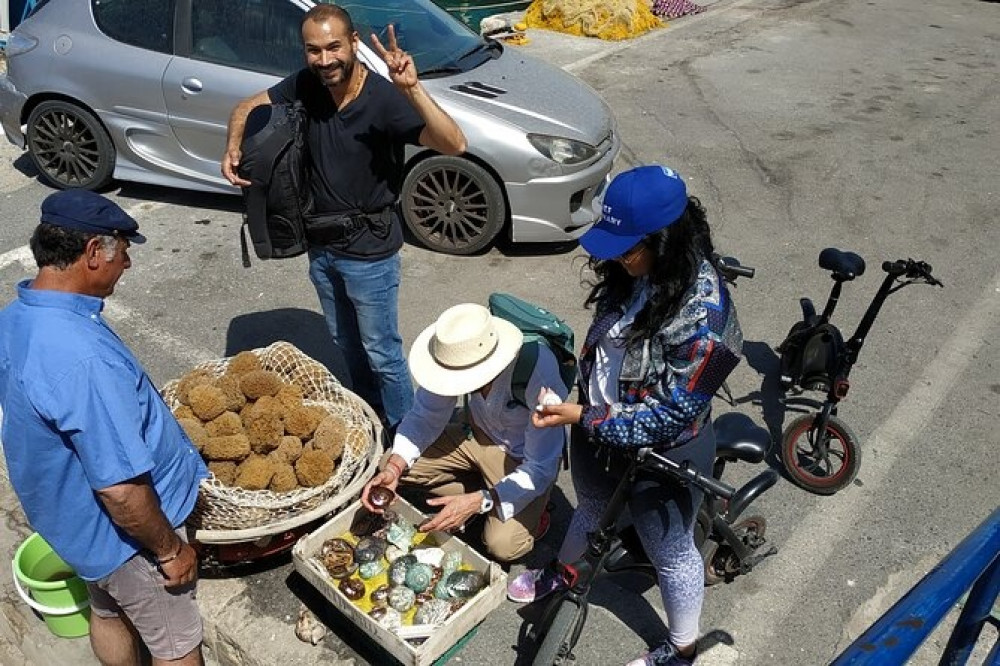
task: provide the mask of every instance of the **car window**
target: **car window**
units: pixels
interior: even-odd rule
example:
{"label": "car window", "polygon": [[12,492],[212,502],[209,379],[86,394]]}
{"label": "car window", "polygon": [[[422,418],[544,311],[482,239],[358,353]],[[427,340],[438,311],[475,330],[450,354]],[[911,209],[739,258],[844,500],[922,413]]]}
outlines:
{"label": "car window", "polygon": [[304,66],[304,53],[301,38],[302,10],[287,0],[193,0],[191,18],[192,58],[282,76],[286,75]]}
{"label": "car window", "polygon": [[93,0],[92,5],[93,14],[98,28],[110,38],[130,45],[165,53],[172,53],[172,27],[174,11],[174,0]]}
{"label": "car window", "polygon": [[451,69],[466,71],[475,67],[491,57],[482,38],[466,26],[429,0],[342,0],[337,3],[349,13],[362,40],[371,45],[371,34],[376,34],[384,46],[388,46],[388,25],[393,23],[399,46],[413,57],[419,73]]}

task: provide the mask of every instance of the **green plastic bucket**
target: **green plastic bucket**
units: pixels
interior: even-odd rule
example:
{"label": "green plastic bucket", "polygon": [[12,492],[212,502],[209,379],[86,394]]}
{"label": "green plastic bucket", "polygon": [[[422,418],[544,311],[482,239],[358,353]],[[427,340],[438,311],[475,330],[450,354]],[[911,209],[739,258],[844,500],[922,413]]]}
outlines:
{"label": "green plastic bucket", "polygon": [[48,628],[54,635],[65,638],[83,637],[89,633],[90,603],[86,585],[39,534],[33,533],[18,548],[12,562],[14,584],[23,601],[32,608],[41,614]]}

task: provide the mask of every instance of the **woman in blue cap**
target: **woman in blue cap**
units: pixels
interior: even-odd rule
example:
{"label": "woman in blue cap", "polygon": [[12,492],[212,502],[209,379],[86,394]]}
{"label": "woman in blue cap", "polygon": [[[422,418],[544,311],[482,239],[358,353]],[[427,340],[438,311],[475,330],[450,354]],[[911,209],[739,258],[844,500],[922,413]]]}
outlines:
{"label": "woman in blue cap", "polygon": [[[544,568],[526,570],[508,585],[508,597],[517,602],[534,601],[566,585],[560,564],[578,561],[586,549],[588,532],[593,531],[628,461],[621,451],[652,446],[710,476],[716,447],[710,417],[711,398],[741,358],[742,336],[727,288],[711,262],[713,246],[704,210],[697,198],[688,196],[684,181],[670,168],[650,164],[617,175],[605,193],[602,219],[580,239],[596,277],[585,303],[596,311],[580,354],[579,404],[548,405],[534,417],[536,427],[572,426],[571,467],[578,504],[556,562]],[[640,474],[630,493],[629,508],[645,550],[655,566],[669,626],[669,639],[628,665],[686,665],[694,662],[704,588],[703,562],[692,537],[702,493],[699,489]]]}

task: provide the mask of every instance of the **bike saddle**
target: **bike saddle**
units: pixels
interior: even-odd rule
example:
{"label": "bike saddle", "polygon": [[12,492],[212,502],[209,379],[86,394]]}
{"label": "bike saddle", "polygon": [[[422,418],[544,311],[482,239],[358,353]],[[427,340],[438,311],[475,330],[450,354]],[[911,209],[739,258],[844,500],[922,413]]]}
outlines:
{"label": "bike saddle", "polygon": [[819,254],[819,266],[834,273],[834,280],[849,281],[864,274],[865,270],[865,262],[862,257],[852,252],[839,250],[835,248],[826,248]]}
{"label": "bike saddle", "polygon": [[752,463],[758,463],[763,460],[771,444],[771,439],[768,430],[758,425],[746,415],[739,413],[733,412],[722,415],[715,419],[714,426],[716,438],[717,456],[729,460],[741,460]]}

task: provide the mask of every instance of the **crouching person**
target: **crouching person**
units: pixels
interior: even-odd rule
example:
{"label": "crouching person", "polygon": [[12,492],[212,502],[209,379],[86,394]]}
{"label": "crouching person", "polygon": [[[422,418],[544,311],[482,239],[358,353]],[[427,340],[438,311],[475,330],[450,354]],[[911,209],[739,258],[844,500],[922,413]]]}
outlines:
{"label": "crouching person", "polygon": [[0,312],[0,405],[3,411],[2,441],[11,483],[31,525],[87,584],[91,602],[91,646],[103,666],[137,665],[144,645],[154,664],[201,665],[202,622],[195,600],[197,555],[185,538],[182,525],[194,507],[200,479],[208,475],[203,462],[138,361],[102,317],[103,304],[130,263],[129,244],[145,242],[136,222],[112,201],[86,190],[68,190],[49,195],[41,205],[41,220],[29,243],[39,270],[35,278],[18,284],[16,300]]}
{"label": "crouching person", "polygon": [[[473,303],[451,307],[417,337],[409,353],[409,368],[418,386],[413,406],[403,419],[381,469],[364,488],[361,499],[368,510],[378,511],[369,501],[370,488],[377,485],[395,490],[399,484],[424,489],[434,496],[426,502],[439,511],[419,529],[423,531],[460,529],[475,514],[486,514],[483,538],[488,553],[496,560],[508,562],[527,554],[548,527],[547,500],[558,471],[565,436],[561,429],[534,428],[530,416],[545,388],[566,399],[555,354],[544,344],[538,344],[537,360],[522,394],[513,387],[515,361],[522,347],[523,335],[512,323],[491,315],[487,308]],[[458,397],[463,397],[460,418],[453,419]]]}

